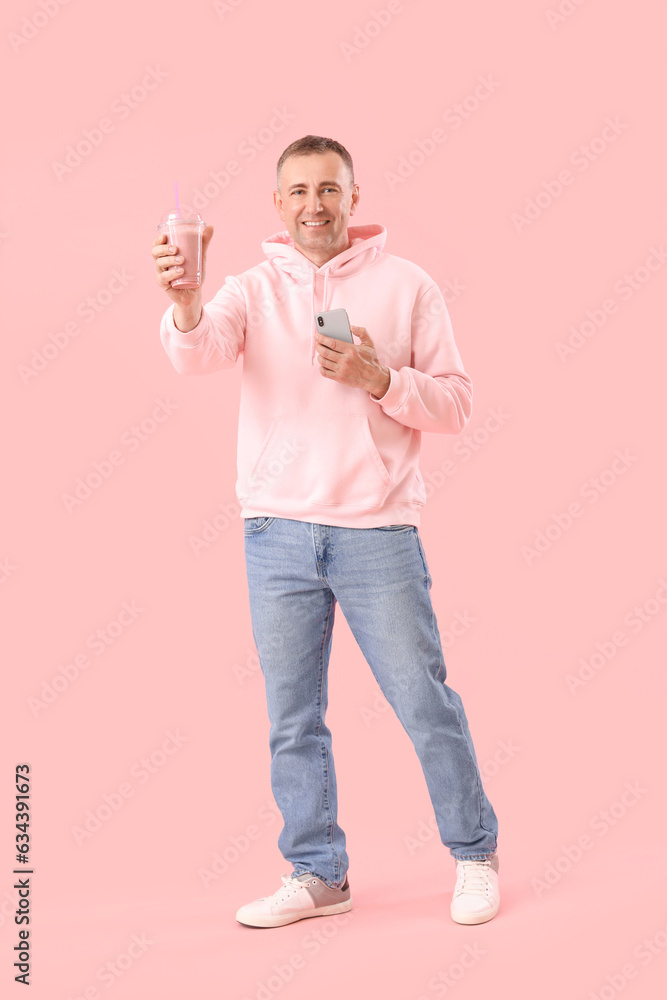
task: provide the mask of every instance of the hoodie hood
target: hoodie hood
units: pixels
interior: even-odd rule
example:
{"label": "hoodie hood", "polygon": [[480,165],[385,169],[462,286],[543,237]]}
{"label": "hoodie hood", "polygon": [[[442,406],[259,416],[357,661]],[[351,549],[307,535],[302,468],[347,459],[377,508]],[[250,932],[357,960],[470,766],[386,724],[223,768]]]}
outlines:
{"label": "hoodie hood", "polygon": [[[316,332],[315,313],[328,310],[331,297],[330,281],[350,276],[369,267],[384,247],[387,234],[384,226],[371,224],[366,226],[348,227],[349,248],[318,267],[296,248],[294,241],[287,230],[276,233],[262,242],[262,250],[269,261],[290,279],[299,284],[309,284],[311,291],[311,311],[313,319],[313,332]],[[311,336],[311,363],[315,365],[316,359],[315,339]]]}

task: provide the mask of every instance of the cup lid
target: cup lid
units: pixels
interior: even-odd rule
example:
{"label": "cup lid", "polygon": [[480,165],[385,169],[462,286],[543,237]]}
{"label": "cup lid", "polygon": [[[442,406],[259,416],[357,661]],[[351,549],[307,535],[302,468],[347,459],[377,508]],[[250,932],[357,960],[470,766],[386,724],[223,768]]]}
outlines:
{"label": "cup lid", "polygon": [[180,214],[174,209],[163,214],[160,221],[160,225],[175,223],[199,223],[204,224],[204,221],[201,217],[198,212],[181,212]]}

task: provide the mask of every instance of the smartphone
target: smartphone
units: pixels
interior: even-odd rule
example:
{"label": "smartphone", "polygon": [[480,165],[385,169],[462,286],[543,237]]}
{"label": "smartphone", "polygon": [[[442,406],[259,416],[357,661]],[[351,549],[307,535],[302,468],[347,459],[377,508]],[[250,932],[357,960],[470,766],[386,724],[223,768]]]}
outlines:
{"label": "smartphone", "polygon": [[347,312],[344,308],[339,308],[315,314],[318,330],[323,335],[338,340],[350,343],[354,343]]}

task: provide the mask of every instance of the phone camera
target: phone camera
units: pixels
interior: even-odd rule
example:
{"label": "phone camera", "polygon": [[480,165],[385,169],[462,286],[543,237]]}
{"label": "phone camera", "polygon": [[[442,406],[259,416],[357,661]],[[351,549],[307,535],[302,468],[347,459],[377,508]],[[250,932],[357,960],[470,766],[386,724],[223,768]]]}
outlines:
{"label": "phone camera", "polygon": [[318,318],[318,323],[320,327],[323,327],[324,323],[323,319],[320,315]]}

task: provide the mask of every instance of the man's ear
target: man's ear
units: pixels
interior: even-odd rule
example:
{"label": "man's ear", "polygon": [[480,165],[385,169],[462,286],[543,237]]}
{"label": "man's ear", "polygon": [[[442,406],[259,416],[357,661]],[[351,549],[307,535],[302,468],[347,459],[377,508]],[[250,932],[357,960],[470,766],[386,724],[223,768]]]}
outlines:
{"label": "man's ear", "polygon": [[284,221],[284,212],[282,206],[282,199],[279,191],[274,189],[273,196],[274,200],[274,204],[282,220]]}

